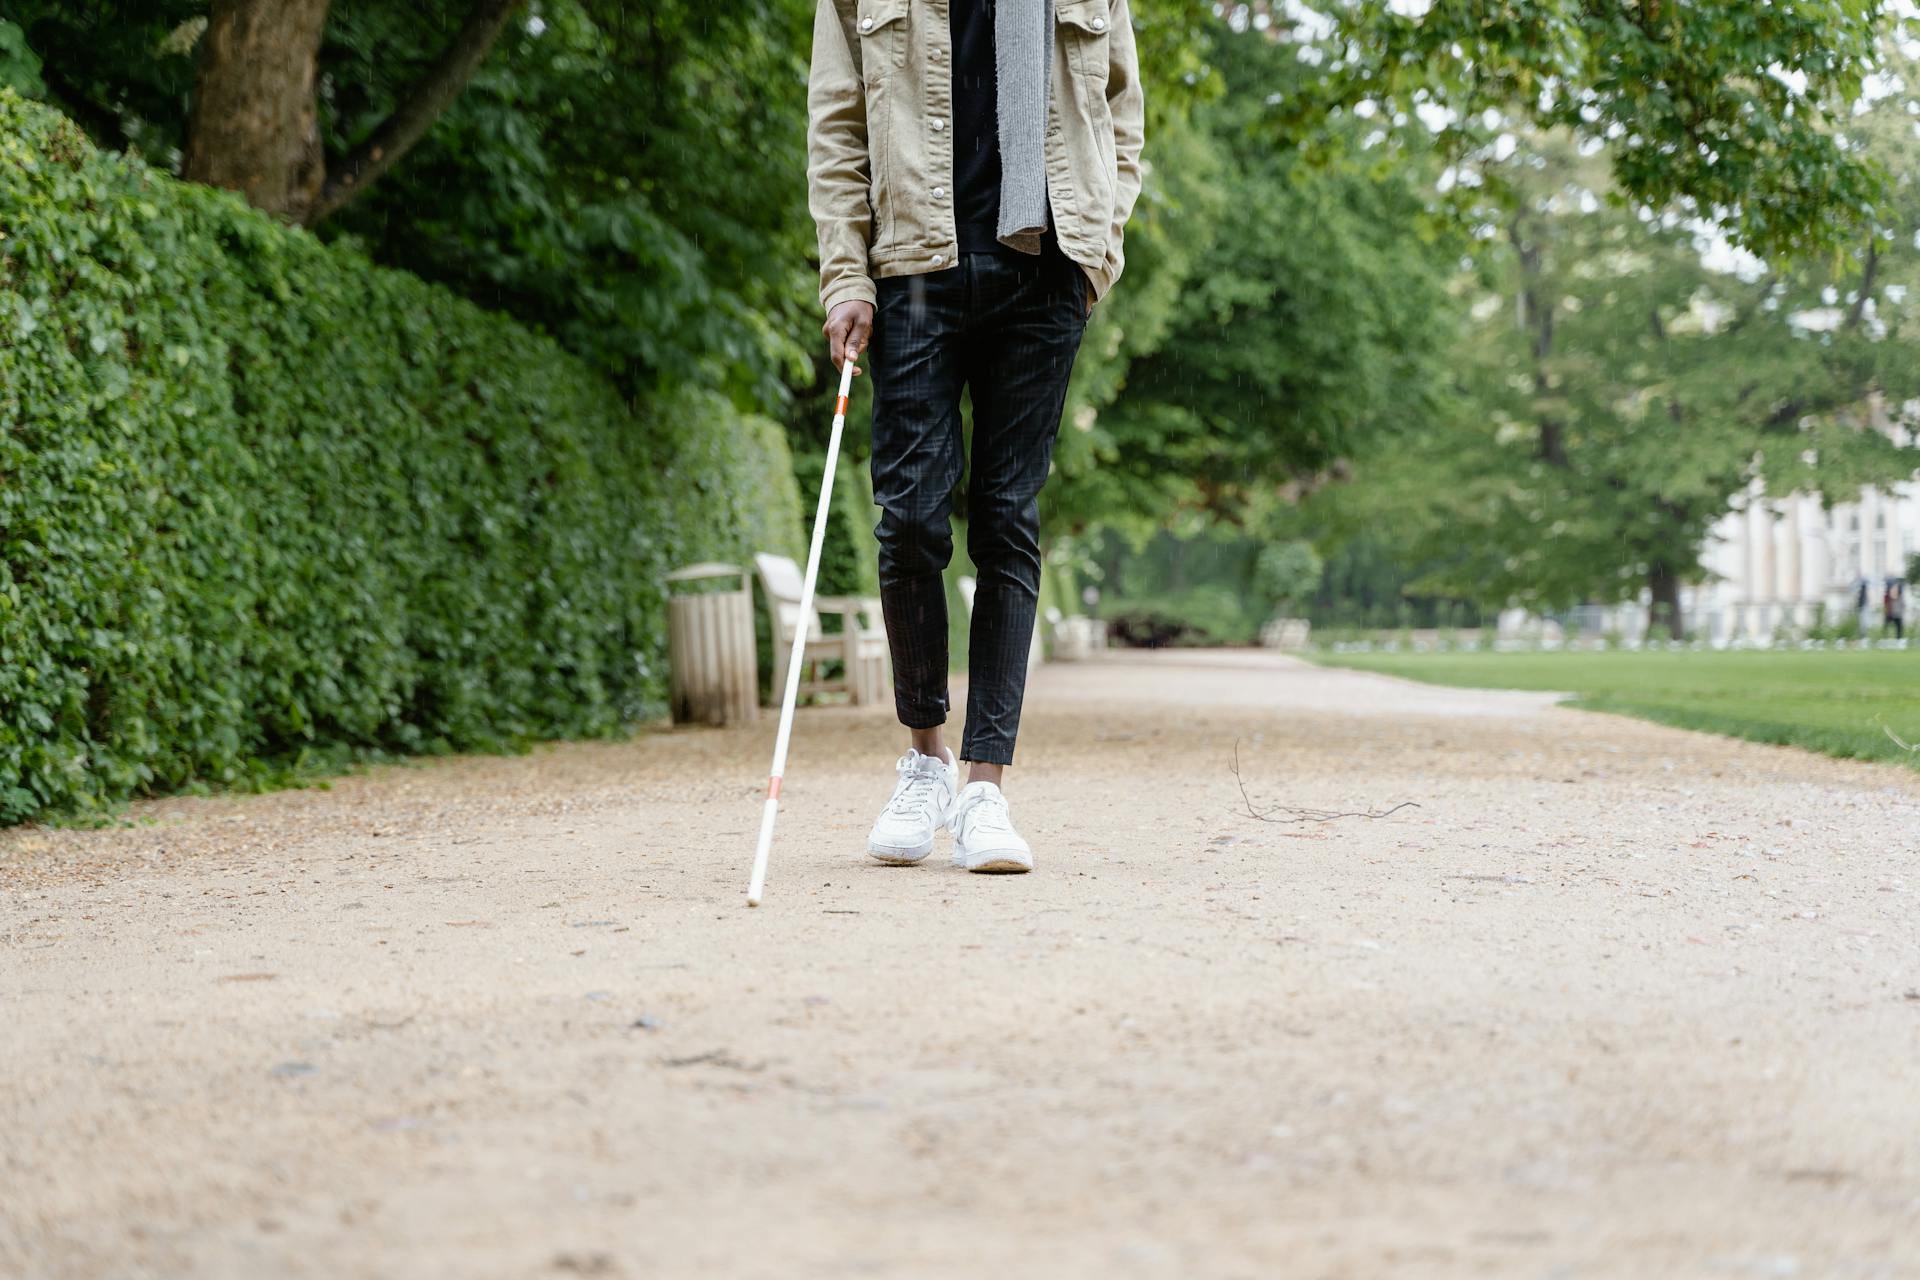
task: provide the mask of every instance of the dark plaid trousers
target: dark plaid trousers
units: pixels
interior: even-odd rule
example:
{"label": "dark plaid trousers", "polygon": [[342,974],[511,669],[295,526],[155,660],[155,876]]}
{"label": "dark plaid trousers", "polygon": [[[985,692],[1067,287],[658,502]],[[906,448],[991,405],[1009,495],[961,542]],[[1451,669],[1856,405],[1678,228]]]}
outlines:
{"label": "dark plaid trousers", "polygon": [[893,663],[897,712],[904,725],[921,730],[945,723],[949,709],[947,609],[941,574],[952,557],[950,513],[966,460],[959,405],[963,386],[971,392],[972,461],[966,489],[968,550],[978,573],[970,636],[968,704],[961,759],[1011,764],[1024,693],[1028,651],[1036,618],[1040,569],[1038,495],[1047,477],[1069,377],[1085,325],[1090,285],[1083,271],[1050,246],[1043,256],[966,252],[956,266],[932,273],[880,279],[869,366],[874,388],[872,475],[877,505],[880,586]]}

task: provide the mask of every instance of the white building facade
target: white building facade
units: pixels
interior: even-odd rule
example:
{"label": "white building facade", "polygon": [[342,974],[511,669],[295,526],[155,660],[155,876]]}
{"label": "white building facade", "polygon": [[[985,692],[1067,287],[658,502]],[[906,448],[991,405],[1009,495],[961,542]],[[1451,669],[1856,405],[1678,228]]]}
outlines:
{"label": "white building facade", "polygon": [[[1693,584],[1682,586],[1681,605],[1689,638],[1715,647],[1761,645],[1802,635],[1813,626],[1837,627],[1856,620],[1862,637],[1879,638],[1884,624],[1883,595],[1890,583],[1903,587],[1905,621],[1920,625],[1920,582],[1909,581],[1910,560],[1920,551],[1920,473],[1919,469],[1902,484],[1860,490],[1853,499],[1825,506],[1810,493],[1770,497],[1757,478],[1712,528]],[[1568,633],[1588,638],[1605,633],[1636,643],[1646,635],[1649,615],[1644,591],[1639,602],[1609,606],[1582,606],[1571,610],[1565,620]],[[1909,402],[1897,418],[1878,402],[1869,409],[1873,428],[1903,447],[1920,443],[1920,433],[1908,425],[1920,417],[1920,402]],[[1503,614],[1502,636],[1518,625]]]}
{"label": "white building facade", "polygon": [[[1743,501],[1717,523],[1701,564],[1708,577],[1682,596],[1689,630],[1716,646],[1734,643],[1769,643],[1779,632],[1799,632],[1821,620],[1831,626],[1858,616],[1867,634],[1877,634],[1882,620],[1882,597],[1889,582],[1905,582],[1909,557],[1920,551],[1920,477],[1885,490],[1863,489],[1856,500],[1824,508],[1816,497],[1801,494],[1769,499],[1756,484]],[[1914,584],[1906,583],[1908,620],[1915,620]]]}

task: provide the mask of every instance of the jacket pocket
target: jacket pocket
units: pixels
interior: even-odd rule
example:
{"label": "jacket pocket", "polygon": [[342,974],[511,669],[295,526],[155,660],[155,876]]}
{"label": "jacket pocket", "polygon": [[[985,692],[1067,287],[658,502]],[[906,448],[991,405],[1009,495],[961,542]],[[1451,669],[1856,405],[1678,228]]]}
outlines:
{"label": "jacket pocket", "polygon": [[1108,32],[1111,20],[1108,0],[1056,0],[1056,37],[1067,53],[1069,67],[1078,82],[1104,90],[1109,70]]}
{"label": "jacket pocket", "polygon": [[879,84],[889,78],[892,72],[905,65],[907,0],[860,0],[855,26],[861,42],[863,75],[869,84]]}
{"label": "jacket pocket", "polygon": [[894,198],[898,124],[894,100],[907,86],[894,83],[898,70],[905,65],[908,17],[907,0],[859,0],[854,25],[860,48],[862,74],[866,89],[870,167],[869,203],[872,215],[869,252],[876,262],[890,252],[899,239],[900,212]]}

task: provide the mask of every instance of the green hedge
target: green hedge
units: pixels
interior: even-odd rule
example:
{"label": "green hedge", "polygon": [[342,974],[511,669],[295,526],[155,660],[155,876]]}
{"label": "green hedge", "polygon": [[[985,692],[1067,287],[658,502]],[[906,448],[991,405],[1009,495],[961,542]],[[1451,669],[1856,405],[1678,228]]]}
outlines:
{"label": "green hedge", "polygon": [[662,571],[690,559],[797,546],[801,520],[784,438],[775,423],[739,415],[715,396],[679,396],[636,414],[601,377],[542,337],[420,281],[276,224],[225,193],[181,183],[94,147],[64,118],[0,89],[0,821],[10,822],[196,784],[272,782],[292,766],[367,753],[499,749],[536,739],[609,734],[659,710],[664,684]]}
{"label": "green hedge", "polygon": [[[835,493],[823,546],[818,589],[825,594],[871,596],[878,595],[877,543],[873,532],[880,512],[874,502],[869,463],[849,449],[844,452],[835,470]],[[812,505],[817,499],[824,466],[824,452],[796,451],[793,464],[797,484],[807,506],[803,530],[811,529]]]}

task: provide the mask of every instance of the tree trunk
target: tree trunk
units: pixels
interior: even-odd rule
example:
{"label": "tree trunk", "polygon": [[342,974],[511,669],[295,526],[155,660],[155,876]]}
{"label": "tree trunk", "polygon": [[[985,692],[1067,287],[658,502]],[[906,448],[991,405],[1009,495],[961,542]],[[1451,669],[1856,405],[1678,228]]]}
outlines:
{"label": "tree trunk", "polygon": [[473,0],[463,24],[448,46],[367,140],[338,162],[331,177],[319,134],[316,99],[316,62],[331,0],[213,0],[189,122],[184,176],[189,180],[240,191],[253,206],[293,222],[312,226],[354,198],[407,152],[461,93],[522,0]]}
{"label": "tree trunk", "polygon": [[184,176],[189,180],[239,191],[253,206],[290,220],[301,220],[321,190],[326,171],[317,120],[315,91],[316,59],[331,0],[213,0],[202,44],[198,79],[188,125]]}
{"label": "tree trunk", "polygon": [[1570,463],[1565,444],[1565,433],[1563,425],[1553,418],[1542,418],[1539,424],[1539,435],[1538,456],[1550,465],[1563,470],[1569,468]]}
{"label": "tree trunk", "polygon": [[1650,624],[1664,624],[1673,640],[1684,640],[1686,636],[1680,601],[1680,578],[1671,565],[1657,560],[1650,568],[1649,581],[1651,601]]}
{"label": "tree trunk", "polygon": [[[1509,225],[1509,237],[1518,255],[1522,281],[1516,300],[1517,323],[1528,335],[1533,367],[1533,382],[1535,395],[1544,397],[1552,387],[1546,361],[1554,354],[1554,303],[1543,298],[1540,285],[1542,249],[1525,238],[1520,218],[1516,216]],[[1569,463],[1564,425],[1554,419],[1543,416],[1539,421],[1537,456],[1553,467],[1567,470]]]}
{"label": "tree trunk", "polygon": [[1856,297],[1849,310],[1844,329],[1850,332],[1858,331],[1876,285],[1879,265],[1878,240],[1871,237],[1868,242],[1862,277],[1858,285]]}

